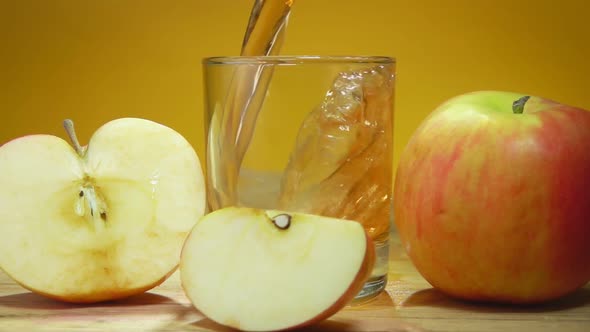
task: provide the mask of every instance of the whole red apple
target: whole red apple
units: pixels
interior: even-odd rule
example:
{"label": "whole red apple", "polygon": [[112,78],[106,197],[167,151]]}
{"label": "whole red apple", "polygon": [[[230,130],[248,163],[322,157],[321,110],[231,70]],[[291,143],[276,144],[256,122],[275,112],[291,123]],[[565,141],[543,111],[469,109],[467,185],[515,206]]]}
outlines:
{"label": "whole red apple", "polygon": [[466,299],[500,302],[527,303],[551,300],[571,292],[590,281],[590,112],[545,99],[514,93],[494,91],[481,91],[461,95],[441,104],[417,129],[400,157],[394,189],[395,222],[404,247],[417,269],[431,285],[450,295]]}

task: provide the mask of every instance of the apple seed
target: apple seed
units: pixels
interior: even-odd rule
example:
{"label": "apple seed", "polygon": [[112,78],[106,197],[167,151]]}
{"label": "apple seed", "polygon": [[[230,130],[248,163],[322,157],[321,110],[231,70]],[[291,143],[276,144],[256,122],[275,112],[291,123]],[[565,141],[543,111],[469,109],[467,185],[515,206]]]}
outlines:
{"label": "apple seed", "polygon": [[291,223],[291,216],[288,214],[279,214],[271,219],[271,220],[276,227],[282,230],[288,229]]}

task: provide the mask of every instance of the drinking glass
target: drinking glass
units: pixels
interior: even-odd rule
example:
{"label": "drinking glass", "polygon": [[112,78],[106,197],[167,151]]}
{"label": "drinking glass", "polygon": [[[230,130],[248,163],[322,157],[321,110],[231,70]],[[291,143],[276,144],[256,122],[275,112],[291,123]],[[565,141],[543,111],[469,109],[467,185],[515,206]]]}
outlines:
{"label": "drinking glass", "polygon": [[360,302],[376,296],[386,285],[388,268],[389,234],[392,217],[393,105],[395,73],[395,59],[388,57],[366,56],[237,56],[207,58],[203,60],[204,70],[207,148],[207,202],[209,211],[229,206],[243,206],[306,213],[358,221],[363,225],[375,245],[377,260],[371,276],[354,301]]}

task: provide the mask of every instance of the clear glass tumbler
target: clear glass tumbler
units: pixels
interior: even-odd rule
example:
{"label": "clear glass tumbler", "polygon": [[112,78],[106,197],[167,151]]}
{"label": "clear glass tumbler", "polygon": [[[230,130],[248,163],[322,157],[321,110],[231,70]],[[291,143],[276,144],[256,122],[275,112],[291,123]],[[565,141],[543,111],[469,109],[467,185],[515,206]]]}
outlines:
{"label": "clear glass tumbler", "polygon": [[210,211],[229,206],[243,206],[308,213],[357,221],[362,223],[375,244],[378,258],[371,277],[354,301],[359,302],[375,297],[386,286],[388,266],[388,243],[392,212],[393,109],[395,66],[394,58],[386,57],[270,56],[252,57],[209,57],[203,60],[204,70],[206,111],[208,207]]}

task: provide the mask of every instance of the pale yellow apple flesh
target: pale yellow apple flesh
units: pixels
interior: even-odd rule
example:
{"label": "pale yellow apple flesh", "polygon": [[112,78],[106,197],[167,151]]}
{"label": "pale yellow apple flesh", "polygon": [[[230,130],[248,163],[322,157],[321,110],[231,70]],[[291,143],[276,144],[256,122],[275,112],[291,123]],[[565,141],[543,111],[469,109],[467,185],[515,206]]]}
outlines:
{"label": "pale yellow apple flesh", "polygon": [[142,292],[157,285],[173,272],[177,266],[182,244],[189,231],[205,210],[205,186],[198,156],[190,145],[180,134],[165,126],[144,119],[127,118],[110,121],[96,131],[81,156],[63,139],[48,135],[32,135],[13,140],[0,148],[0,267],[10,276],[26,288],[53,298],[74,302],[92,302],[115,299]]}
{"label": "pale yellow apple flesh", "polygon": [[280,330],[304,326],[328,318],[343,307],[357,295],[371,272],[375,257],[373,245],[360,223],[311,215],[245,208],[230,207],[215,211],[201,218],[187,238],[181,255],[180,272],[183,289],[194,306],[210,319],[224,325],[244,330]]}

